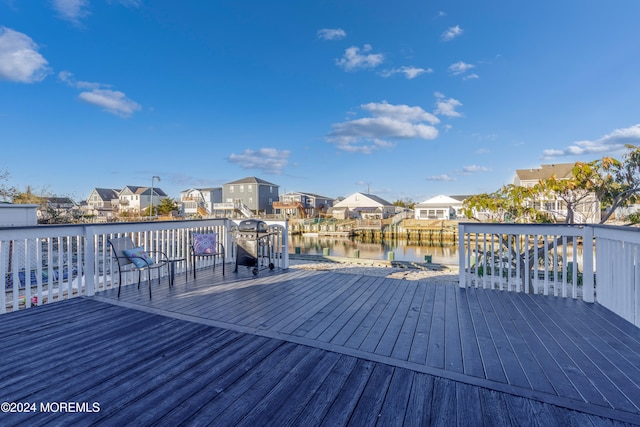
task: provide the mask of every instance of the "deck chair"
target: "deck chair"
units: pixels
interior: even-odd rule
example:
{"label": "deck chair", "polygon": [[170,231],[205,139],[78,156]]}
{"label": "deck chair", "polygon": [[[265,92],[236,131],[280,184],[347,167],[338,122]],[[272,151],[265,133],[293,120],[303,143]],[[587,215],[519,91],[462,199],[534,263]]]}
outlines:
{"label": "deck chair", "polygon": [[222,272],[224,277],[225,271],[225,249],[223,244],[219,242],[217,233],[199,234],[201,233],[192,233],[191,238],[191,245],[190,243],[192,265],[193,277],[196,278],[196,259],[204,257],[213,257],[214,260],[213,265],[213,270],[215,273],[216,261],[217,256],[222,258]]}
{"label": "deck chair", "polygon": [[[139,290],[141,279],[141,273],[146,270],[147,271],[149,287],[149,295],[151,299],[151,271],[157,269],[160,273],[161,268],[168,265],[168,258],[164,252],[160,251],[154,251],[148,252],[144,251],[142,247],[136,247],[130,237],[120,237],[107,240],[117,261],[119,279],[118,296],[119,298],[122,282],[122,272],[138,270],[138,288]],[[160,284],[161,278],[159,273],[158,280]]]}

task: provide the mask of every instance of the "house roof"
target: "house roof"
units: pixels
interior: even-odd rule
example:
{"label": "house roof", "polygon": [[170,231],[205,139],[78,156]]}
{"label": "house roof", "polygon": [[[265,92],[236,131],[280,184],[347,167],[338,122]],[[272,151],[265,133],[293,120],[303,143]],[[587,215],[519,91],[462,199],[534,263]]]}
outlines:
{"label": "house roof", "polygon": [[529,181],[534,180],[547,179],[554,175],[558,179],[570,179],[573,175],[572,170],[575,165],[574,163],[565,163],[563,164],[559,164],[541,165],[541,167],[536,169],[524,169],[516,170],[517,177],[522,181]]}
{"label": "house roof", "polygon": [[334,205],[336,207],[347,207],[351,208],[360,207],[370,207],[393,206],[392,204],[385,200],[377,196],[369,194],[365,194],[357,192],[349,196],[343,200],[339,202]]}
{"label": "house roof", "polygon": [[46,199],[49,203],[60,204],[76,204],[70,198],[66,197],[47,197]]}
{"label": "house roof", "polygon": [[[128,185],[123,189],[121,193],[128,189],[132,194],[142,195],[147,194],[151,192],[151,187],[137,186],[132,186]],[[153,192],[156,196],[163,197],[168,197],[166,193],[160,188],[153,186]]]}
{"label": "house roof", "polygon": [[316,194],[312,193],[304,192],[297,192],[293,191],[295,192],[289,192],[282,195],[283,196],[292,195],[296,194],[299,195],[303,195],[311,197],[318,198],[333,200],[333,198]]}
{"label": "house roof", "polygon": [[[161,188],[157,187],[153,187],[153,192],[156,196],[163,197],[167,197],[167,195]],[[151,193],[151,188],[149,187],[144,187],[136,193],[141,195],[144,194]]]}
{"label": "house roof", "polygon": [[115,189],[101,188],[96,188],[93,190],[97,193],[101,200],[106,201],[108,201],[119,198],[119,190]]}
{"label": "house roof", "polygon": [[418,204],[418,206],[427,205],[456,205],[461,204],[462,200],[454,198],[450,196],[442,195],[437,196],[433,197],[422,202]]}
{"label": "house roof", "polygon": [[224,185],[239,184],[254,184],[269,185],[278,187],[277,185],[261,179],[256,177],[248,177],[227,183]]}

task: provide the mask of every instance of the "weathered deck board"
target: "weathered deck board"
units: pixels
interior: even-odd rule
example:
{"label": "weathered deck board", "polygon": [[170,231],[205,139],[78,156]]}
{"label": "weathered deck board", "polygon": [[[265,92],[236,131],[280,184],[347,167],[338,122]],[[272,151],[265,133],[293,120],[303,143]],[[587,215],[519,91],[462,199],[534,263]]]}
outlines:
{"label": "weathered deck board", "polygon": [[0,397],[5,401],[17,400],[101,402],[100,413],[50,414],[0,414],[9,424],[88,423],[163,425],[210,423],[252,425],[376,425],[472,424],[481,423],[515,425],[535,419],[550,425],[603,425],[640,420],[638,370],[632,361],[640,355],[640,333],[597,305],[529,295],[331,272],[262,272],[257,276],[207,271],[184,283],[184,275],[176,277],[176,286],[156,285],[150,301],[146,289],[126,286],[119,301],[114,290],[103,292],[96,298],[82,298],[0,316],[0,324],[8,333],[0,336],[4,367],[0,372]]}

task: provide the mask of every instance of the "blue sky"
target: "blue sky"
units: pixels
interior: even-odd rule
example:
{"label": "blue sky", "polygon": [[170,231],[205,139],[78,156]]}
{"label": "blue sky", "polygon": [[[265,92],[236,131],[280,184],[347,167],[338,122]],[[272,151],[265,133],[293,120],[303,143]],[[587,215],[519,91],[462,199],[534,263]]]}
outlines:
{"label": "blue sky", "polygon": [[6,184],[84,200],[94,187],[121,188],[127,185],[149,186],[153,175],[161,176],[160,187],[172,197],[191,187],[214,187],[251,175],[280,185],[280,192],[301,191],[336,197],[367,191],[389,200],[408,199],[419,202],[433,196],[491,192],[512,181],[515,170],[547,164],[594,160],[606,155],[621,157],[624,143],[640,145],[640,2],[636,0],[599,1],[581,0],[522,2],[331,0],[324,1],[66,0],[0,0],[0,169],[11,173]]}

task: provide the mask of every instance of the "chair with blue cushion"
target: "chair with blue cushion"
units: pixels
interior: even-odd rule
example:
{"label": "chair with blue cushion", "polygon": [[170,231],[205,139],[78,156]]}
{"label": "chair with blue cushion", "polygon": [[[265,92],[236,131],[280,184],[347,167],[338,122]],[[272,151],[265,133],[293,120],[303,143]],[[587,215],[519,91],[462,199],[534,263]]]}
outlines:
{"label": "chair with blue cushion", "polygon": [[151,270],[158,270],[158,281],[160,284],[161,278],[160,269],[168,265],[169,261],[167,255],[161,251],[153,251],[147,252],[141,247],[136,246],[130,237],[108,238],[108,242],[112,250],[113,255],[117,262],[119,279],[118,296],[119,298],[122,282],[122,272],[138,270],[138,290],[140,286],[142,271],[147,271],[149,287],[149,295],[151,299]]}
{"label": "chair with blue cushion", "polygon": [[196,278],[196,258],[213,258],[213,270],[215,273],[216,262],[216,258],[220,257],[222,260],[222,274],[225,275],[225,249],[223,244],[218,239],[217,233],[209,233],[205,234],[199,233],[192,233],[191,238],[191,255],[193,275],[194,279]]}

